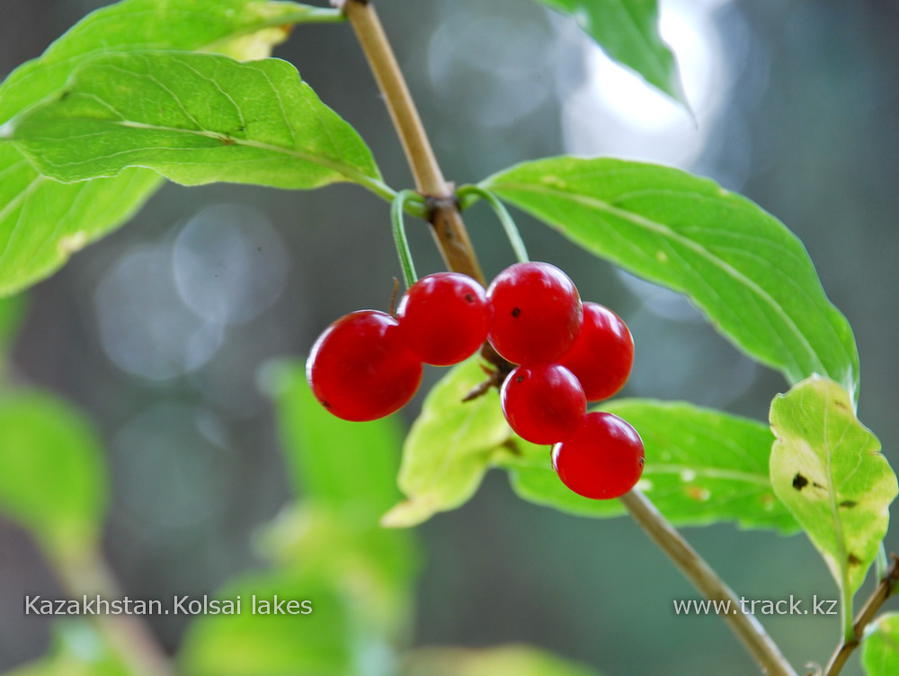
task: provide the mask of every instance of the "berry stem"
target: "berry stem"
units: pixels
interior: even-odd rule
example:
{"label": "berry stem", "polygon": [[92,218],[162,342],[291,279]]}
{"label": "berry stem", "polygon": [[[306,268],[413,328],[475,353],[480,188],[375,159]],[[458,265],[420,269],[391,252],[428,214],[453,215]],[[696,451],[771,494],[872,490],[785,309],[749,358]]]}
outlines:
{"label": "berry stem", "polygon": [[391,210],[392,232],[406,288],[411,287],[417,280],[417,275],[404,227],[404,209],[407,202],[416,199],[420,200],[420,196],[413,190],[406,189],[398,192],[391,204]]}
{"label": "berry stem", "polygon": [[[427,197],[431,207],[429,218],[437,244],[449,269],[466,274],[483,284],[485,280],[450,186],[444,179],[402,74],[372,2],[368,0],[335,0],[343,7],[377,81],[402,143],[419,192]],[[707,594],[715,590],[727,592],[727,598],[737,601],[727,586],[685,540],[642,494],[633,491],[620,498],[631,515],[656,543],[680,568],[697,589]],[[760,666],[772,676],[797,676],[764,629],[753,617],[744,615],[727,615],[726,619],[734,632],[745,644]],[[486,344],[482,353],[486,359],[502,370],[508,367],[507,363]]]}
{"label": "berry stem", "polygon": [[[519,231],[511,215],[505,206],[491,191],[476,185],[466,185],[459,188],[456,193],[463,210],[475,203],[479,199],[484,199],[492,208],[501,224],[516,256],[518,262],[528,262],[529,258],[526,248]],[[467,200],[469,196],[473,198]]]}

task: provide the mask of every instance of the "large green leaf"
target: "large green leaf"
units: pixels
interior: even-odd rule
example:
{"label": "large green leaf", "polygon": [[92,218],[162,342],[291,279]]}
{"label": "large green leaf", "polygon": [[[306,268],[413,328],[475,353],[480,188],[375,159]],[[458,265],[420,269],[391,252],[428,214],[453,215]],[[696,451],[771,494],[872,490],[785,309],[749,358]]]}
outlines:
{"label": "large green leaf", "polygon": [[491,463],[509,452],[501,446],[512,434],[502,415],[497,391],[493,389],[473,401],[463,402],[462,398],[485,378],[477,356],[456,367],[433,388],[425,400],[421,414],[412,427],[404,446],[399,485],[407,499],[390,510],[381,520],[384,525],[395,527],[413,526],[424,521],[437,512],[453,509],[468,500],[477,488]]}
{"label": "large green leaf", "polygon": [[639,73],[645,80],[673,98],[685,102],[674,56],[659,35],[657,0],[538,0],[544,4],[574,17],[583,30],[587,33],[615,60]]}
{"label": "large green leaf", "polygon": [[427,648],[415,650],[407,656],[401,676],[592,676],[596,676],[597,672],[585,666],[568,661],[546,652],[529,646],[512,644],[480,649],[452,648]]}
{"label": "large green leaf", "polygon": [[782,223],[748,200],[723,189],[715,183],[672,168],[622,160],[557,157],[522,164],[488,178],[483,184],[506,200],[552,225],[581,246],[646,278],[687,294],[708,316],[718,329],[746,352],[769,366],[780,369],[792,383],[815,373],[829,376],[855,394],[858,381],[858,353],[848,322],[827,299],[805,247]]}
{"label": "large green leaf", "polygon": [[869,626],[862,644],[862,663],[868,676],[894,676],[899,673],[899,613],[886,613],[878,618],[873,624]]}
{"label": "large green leaf", "polygon": [[889,518],[888,507],[897,494],[897,480],[885,457],[881,454],[878,439],[856,419],[848,393],[836,383],[820,377],[812,377],[794,386],[787,394],[776,397],[771,405],[770,420],[776,439],[771,453],[770,474],[775,494],[786,504],[822,555],[846,598],[856,591],[861,584],[887,530]]}
{"label": "large green leaf", "polygon": [[222,181],[256,184],[287,188],[313,188],[341,181],[354,181],[387,193],[368,147],[351,126],[324,104],[287,61],[272,59],[243,63],[218,55],[160,51],[133,51],[96,57],[78,69],[61,93],[10,120],[4,133],[24,151],[44,175],[67,182],[115,175],[130,167],[147,167],[181,184],[194,185]]}
{"label": "large green leaf", "polygon": [[[26,63],[9,75],[0,87],[0,124],[62,88],[75,69],[86,60],[107,52],[149,48],[215,51],[241,58],[261,58],[268,55],[272,46],[286,38],[286,24],[321,18],[322,10],[286,2],[234,0],[126,0],[89,14],[48,48],[42,56]],[[152,171],[133,169],[111,179],[66,185],[41,177],[16,147],[0,143],[0,295],[10,294],[48,275],[63,264],[70,254],[126,221],[162,182]]]}
{"label": "large green leaf", "polygon": [[[606,403],[601,408],[630,422],[640,434],[646,447],[646,466],[639,486],[668,519],[680,525],[701,525],[729,519],[746,528],[768,528],[785,532],[795,531],[798,524],[774,495],[768,475],[768,463],[773,436],[765,424],[684,403],[669,403],[650,400],[625,399]],[[626,513],[619,500],[591,500],[577,495],[563,485],[551,466],[549,448],[517,440],[516,446],[521,452],[519,456],[510,455],[503,463],[509,470],[513,488],[524,499],[579,515],[599,517],[617,516]]]}
{"label": "large green leaf", "polygon": [[[350,612],[345,599],[324,580],[287,572],[277,572],[248,576],[230,584],[213,598],[219,601],[241,601],[240,614],[203,615],[190,625],[179,656],[182,673],[188,676],[285,676],[289,674],[314,674],[318,676],[344,676],[357,671],[353,668],[354,654],[358,649]],[[253,601],[272,600],[277,595],[282,600],[311,603],[311,614],[253,614]],[[300,604],[295,610],[304,610]]]}
{"label": "large green leaf", "polygon": [[33,532],[46,547],[51,555],[76,556],[94,546],[98,537],[105,500],[106,483],[101,451],[94,432],[81,416],[64,403],[46,394],[35,392],[10,392],[0,396],[0,511]]}

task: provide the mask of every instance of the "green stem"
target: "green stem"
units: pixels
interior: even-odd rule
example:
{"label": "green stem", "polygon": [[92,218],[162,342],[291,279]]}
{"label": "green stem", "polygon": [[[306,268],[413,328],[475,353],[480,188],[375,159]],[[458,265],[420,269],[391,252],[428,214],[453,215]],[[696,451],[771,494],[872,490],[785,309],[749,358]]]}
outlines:
{"label": "green stem", "polygon": [[881,542],[878,548],[875,563],[875,572],[877,579],[881,579],[886,576],[889,564],[884,544]]}
{"label": "green stem", "polygon": [[[526,248],[519,231],[511,215],[502,202],[491,191],[476,185],[467,185],[459,188],[456,192],[457,196],[460,201],[460,207],[464,209],[473,204],[479,199],[483,199],[490,205],[502,226],[519,262],[528,262],[529,258]],[[466,200],[470,195],[472,199]]]}
{"label": "green stem", "polygon": [[404,226],[404,211],[406,207],[406,203],[412,200],[418,200],[423,204],[421,196],[413,190],[405,189],[397,193],[391,204],[391,216],[393,236],[406,288],[410,287],[417,281],[417,277]]}
{"label": "green stem", "polygon": [[841,607],[842,637],[845,642],[851,642],[856,640],[855,630],[853,624],[853,594],[848,585],[847,579],[840,591],[841,593]]}
{"label": "green stem", "polygon": [[[174,670],[167,656],[148,626],[138,615],[98,614],[92,618],[96,627],[106,638],[128,669],[128,673],[138,676],[174,676]],[[74,597],[99,595],[109,601],[123,597],[119,586],[96,544],[77,549],[65,550],[51,544],[44,543],[45,550],[67,592]]]}
{"label": "green stem", "polygon": [[865,602],[854,622],[852,633],[852,638],[844,639],[835,650],[823,672],[823,676],[836,676],[840,674],[854,650],[858,647],[861,639],[864,635],[865,629],[872,621],[880,610],[882,606],[892,595],[899,580],[899,560],[894,556],[890,565],[869,597]]}
{"label": "green stem", "polygon": [[280,24],[305,23],[336,23],[346,21],[346,16],[339,8],[329,8],[304,5],[298,5],[294,11],[283,16],[279,16],[277,19]]}

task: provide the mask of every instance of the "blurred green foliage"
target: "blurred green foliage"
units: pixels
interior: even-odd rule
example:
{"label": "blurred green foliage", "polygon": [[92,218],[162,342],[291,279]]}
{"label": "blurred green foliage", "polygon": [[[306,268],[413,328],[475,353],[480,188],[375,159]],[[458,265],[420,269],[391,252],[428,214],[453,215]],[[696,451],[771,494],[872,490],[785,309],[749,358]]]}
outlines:
{"label": "blurred green foliage", "polygon": [[74,557],[92,549],[98,541],[106,498],[106,471],[99,442],[95,433],[81,415],[59,399],[45,392],[16,390],[0,393],[0,508],[9,516],[35,534],[51,556]]}

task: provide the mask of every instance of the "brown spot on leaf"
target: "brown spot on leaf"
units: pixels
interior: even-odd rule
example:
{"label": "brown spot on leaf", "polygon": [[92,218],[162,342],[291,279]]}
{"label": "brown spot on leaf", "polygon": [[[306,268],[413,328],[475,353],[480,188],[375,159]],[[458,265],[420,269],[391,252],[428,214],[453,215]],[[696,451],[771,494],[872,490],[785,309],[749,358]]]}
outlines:
{"label": "brown spot on leaf", "polygon": [[687,485],[685,488],[685,492],[690,499],[697,501],[704,501],[708,499],[710,494],[708,490],[699,486],[693,485]]}
{"label": "brown spot on leaf", "polygon": [[808,485],[808,479],[801,474],[802,473],[797,473],[794,477],[792,481],[792,487],[798,491],[801,491],[804,487]]}
{"label": "brown spot on leaf", "polygon": [[850,552],[847,558],[848,564],[851,566],[856,566],[861,564],[860,559],[854,554]]}
{"label": "brown spot on leaf", "polygon": [[235,140],[228,136],[219,136],[219,139],[222,144],[227,146],[235,144]]}
{"label": "brown spot on leaf", "polygon": [[844,500],[839,503],[840,508],[841,507],[848,508],[852,508],[856,506],[857,502],[853,500]]}

